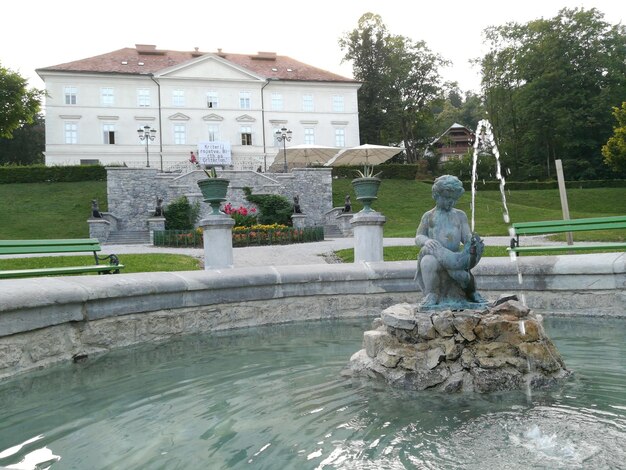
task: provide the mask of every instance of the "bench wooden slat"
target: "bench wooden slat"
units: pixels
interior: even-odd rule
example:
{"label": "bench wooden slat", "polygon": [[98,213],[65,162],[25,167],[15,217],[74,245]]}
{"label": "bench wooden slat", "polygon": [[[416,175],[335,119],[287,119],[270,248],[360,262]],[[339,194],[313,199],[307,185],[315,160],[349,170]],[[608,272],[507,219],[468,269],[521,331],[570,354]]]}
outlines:
{"label": "bench wooden slat", "polygon": [[511,248],[507,248],[508,253],[509,252],[513,251],[517,253],[536,252],[565,251],[580,251],[613,250],[626,250],[626,243],[605,243],[600,245],[565,245],[543,246],[528,246]]}
{"label": "bench wooden slat", "polygon": [[62,245],[64,246],[46,247],[42,246],[22,247],[0,247],[0,254],[40,254],[63,253],[69,253],[73,252],[78,253],[97,252],[102,250],[99,246],[87,246],[80,245],[76,246],[72,245]]}
{"label": "bench wooden slat", "polygon": [[532,227],[528,227],[518,228],[514,226],[516,234],[521,235],[543,234],[586,231],[602,230],[621,229],[626,228],[626,221],[622,222],[615,222],[599,224],[598,223],[592,224],[561,224],[547,225]]}
{"label": "bench wooden slat", "polygon": [[626,223],[626,216],[610,216],[608,217],[600,217],[579,219],[561,220],[551,220],[528,222],[523,222],[513,223],[512,226],[517,230],[524,230],[530,228],[552,226],[561,226],[565,225],[578,226],[584,226],[597,224],[618,223]]}
{"label": "bench wooden slat", "polygon": [[[116,255],[98,256],[97,252],[102,250],[98,239],[88,239],[54,239],[48,240],[44,239],[32,240],[0,240],[0,255],[33,254],[74,253],[85,253],[89,252],[93,254],[96,265],[50,268],[40,268],[13,270],[0,270],[0,279],[7,278],[86,273],[94,272],[103,273],[117,272],[125,266],[113,264],[118,262]],[[97,264],[105,260],[108,264]]]}
{"label": "bench wooden slat", "polygon": [[581,219],[561,220],[552,220],[532,222],[513,223],[514,236],[511,240],[510,246],[507,250],[518,254],[532,252],[549,252],[554,251],[558,252],[575,251],[620,250],[626,249],[626,242],[594,244],[564,245],[532,246],[520,246],[520,235],[533,235],[574,232],[622,229],[626,228],[626,216],[611,216],[607,217],[598,217]]}
{"label": "bench wooden slat", "polygon": [[124,265],[120,264],[121,265],[99,265],[87,266],[69,267],[53,268],[31,269],[14,270],[0,271],[0,279],[5,278],[9,278],[30,277],[63,274],[76,274],[94,272],[109,272],[124,268]]}
{"label": "bench wooden slat", "polygon": [[96,239],[69,239],[65,240],[0,240],[0,254],[22,254],[55,253],[80,252],[94,252],[101,251],[100,242]]}

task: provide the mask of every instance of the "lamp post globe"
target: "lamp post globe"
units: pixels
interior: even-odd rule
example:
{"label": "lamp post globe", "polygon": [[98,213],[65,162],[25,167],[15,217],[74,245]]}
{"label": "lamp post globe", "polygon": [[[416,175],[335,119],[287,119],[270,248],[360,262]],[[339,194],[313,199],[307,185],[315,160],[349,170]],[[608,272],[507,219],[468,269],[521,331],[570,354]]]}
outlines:
{"label": "lamp post globe", "polygon": [[141,128],[137,130],[138,136],[141,141],[145,141],[146,145],[146,167],[150,168],[149,155],[149,142],[155,140],[157,130],[152,128],[148,125],[146,125]]}
{"label": "lamp post globe", "polygon": [[286,127],[282,127],[282,128],[276,131],[275,135],[278,142],[283,142],[283,157],[284,159],[283,172],[286,173],[288,172],[288,168],[286,154],[286,142],[291,141],[292,137],[292,131],[287,129]]}

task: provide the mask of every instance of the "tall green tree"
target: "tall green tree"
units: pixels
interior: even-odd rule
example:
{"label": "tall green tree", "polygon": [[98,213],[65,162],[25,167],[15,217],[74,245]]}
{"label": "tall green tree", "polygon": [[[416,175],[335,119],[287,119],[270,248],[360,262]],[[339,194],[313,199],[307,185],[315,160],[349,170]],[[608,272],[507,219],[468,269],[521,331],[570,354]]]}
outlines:
{"label": "tall green tree", "polygon": [[613,115],[617,121],[617,124],[614,128],[613,136],[609,138],[606,144],[602,148],[602,152],[605,162],[614,170],[624,172],[626,171],[626,102],[623,102],[621,108],[614,107]]}
{"label": "tall green tree", "polygon": [[29,124],[25,124],[14,130],[12,138],[0,138],[0,165],[5,164],[14,164],[23,165],[40,164],[44,163],[45,135],[45,125],[43,116],[39,114],[34,119],[33,123]]}
{"label": "tall green tree", "polygon": [[366,12],[359,20],[357,28],[341,37],[338,44],[345,52],[344,60],[352,61],[354,77],[363,82],[358,98],[360,117],[360,138],[362,143],[380,144],[403,143],[406,150],[406,157],[409,162],[416,162],[423,153],[423,149],[432,137],[433,116],[432,106],[443,98],[444,85],[438,69],[448,63],[440,56],[432,52],[423,41],[413,41],[406,37],[390,34],[379,15]]}
{"label": "tall green tree", "polygon": [[458,123],[467,127],[472,130],[476,129],[478,122],[485,117],[485,108],[481,96],[472,92],[467,92],[463,95],[457,86],[453,86],[447,94],[445,101],[440,109],[435,112],[436,133],[439,135],[444,132],[454,123]]}
{"label": "tall green tree", "polygon": [[501,153],[508,166],[515,169],[515,179],[528,179],[554,177],[554,159],[563,159],[566,177],[572,179],[592,179],[610,176],[610,172],[602,160],[601,148],[611,134],[612,127],[609,110],[626,100],[626,28],[621,25],[610,25],[603,20],[604,15],[596,9],[576,9],[562,9],[554,18],[534,20],[525,24],[509,23],[503,26],[487,28],[484,33],[491,50],[480,60],[482,72],[482,82],[489,118],[494,128]]}
{"label": "tall green tree", "polygon": [[11,138],[14,130],[19,128],[25,124],[31,124],[39,112],[41,107],[40,100],[44,93],[40,90],[27,88],[27,80],[15,72],[0,65],[0,137]]}

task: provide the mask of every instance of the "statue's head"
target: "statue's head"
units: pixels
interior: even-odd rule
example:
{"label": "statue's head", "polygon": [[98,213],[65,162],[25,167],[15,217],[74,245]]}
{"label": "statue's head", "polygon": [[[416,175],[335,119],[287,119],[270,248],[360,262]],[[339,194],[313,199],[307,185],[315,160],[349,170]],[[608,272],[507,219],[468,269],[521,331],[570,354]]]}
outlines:
{"label": "statue's head", "polygon": [[464,191],[462,183],[457,177],[450,175],[444,175],[437,178],[436,179],[432,187],[432,194],[433,198],[437,203],[441,199],[446,199],[452,201],[452,205],[460,198]]}

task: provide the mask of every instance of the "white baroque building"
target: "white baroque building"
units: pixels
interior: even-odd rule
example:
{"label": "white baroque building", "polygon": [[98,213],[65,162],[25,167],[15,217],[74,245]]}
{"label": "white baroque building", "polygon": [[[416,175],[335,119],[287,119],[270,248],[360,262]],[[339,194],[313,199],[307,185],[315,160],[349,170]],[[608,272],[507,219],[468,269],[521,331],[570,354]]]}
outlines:
{"label": "white baroque building", "polygon": [[[293,132],[292,139],[287,145],[312,144],[344,148],[359,145],[357,94],[360,82],[325,71],[272,52],[260,52],[254,55],[224,53],[220,50],[215,53],[161,50],[152,45],[138,45],[134,48],[125,48],[102,55],[36,70],[46,86],[46,165],[100,163],[104,165],[125,164],[130,167],[148,166],[165,171],[184,167],[199,142],[215,141],[231,143],[233,169],[241,170],[267,169],[284,146],[275,139],[275,132],[284,126]],[[149,147],[139,139],[137,130],[146,126],[156,130],[154,141],[149,141]]]}

